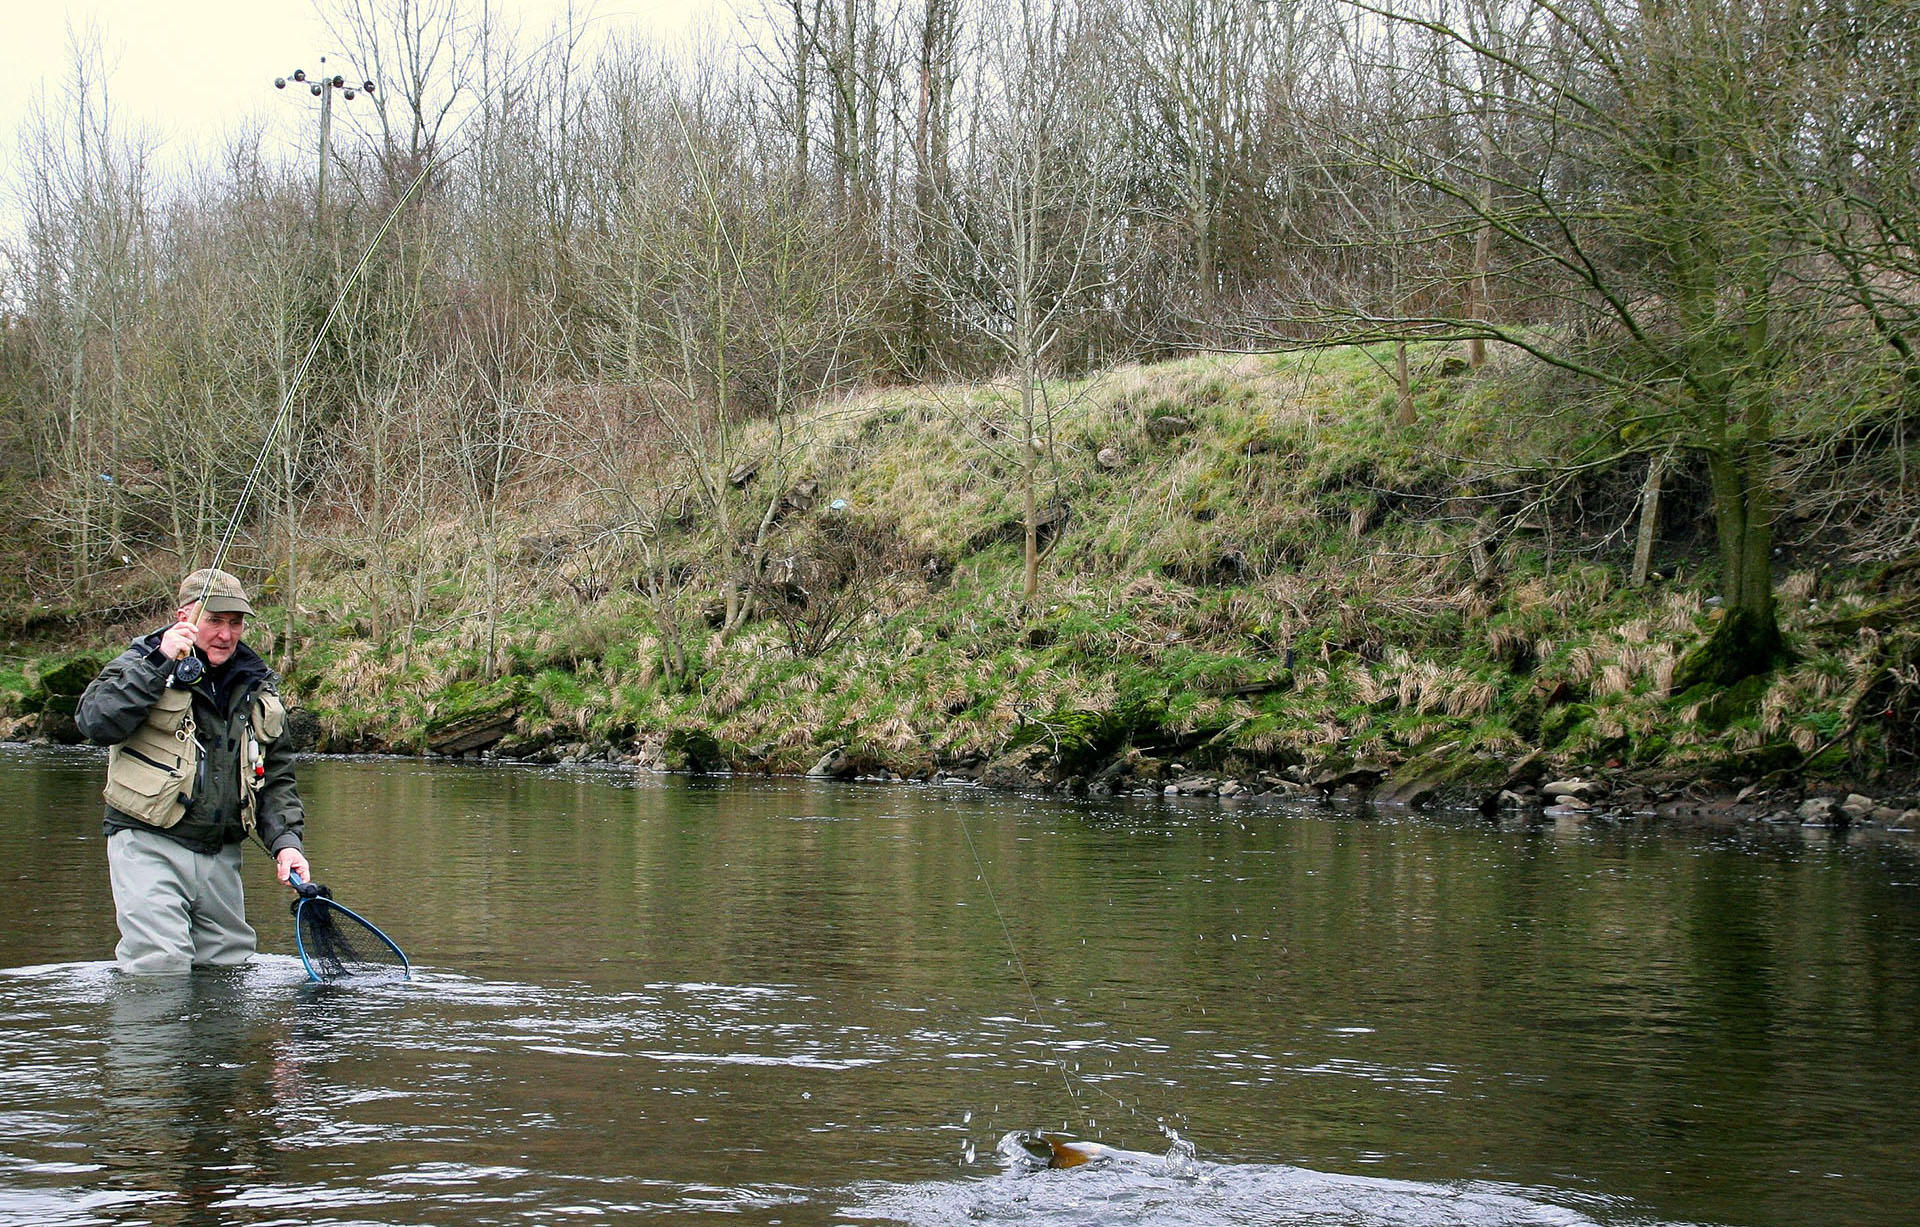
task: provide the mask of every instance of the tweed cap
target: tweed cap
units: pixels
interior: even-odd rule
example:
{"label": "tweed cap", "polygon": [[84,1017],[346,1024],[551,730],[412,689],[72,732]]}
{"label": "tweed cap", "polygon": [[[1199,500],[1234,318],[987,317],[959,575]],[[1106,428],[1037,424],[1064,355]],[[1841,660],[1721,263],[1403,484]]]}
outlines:
{"label": "tweed cap", "polygon": [[251,615],[254,611],[239,579],[226,571],[210,568],[204,568],[186,576],[178,589],[178,605],[185,607],[205,597],[205,611],[210,613],[235,612]]}

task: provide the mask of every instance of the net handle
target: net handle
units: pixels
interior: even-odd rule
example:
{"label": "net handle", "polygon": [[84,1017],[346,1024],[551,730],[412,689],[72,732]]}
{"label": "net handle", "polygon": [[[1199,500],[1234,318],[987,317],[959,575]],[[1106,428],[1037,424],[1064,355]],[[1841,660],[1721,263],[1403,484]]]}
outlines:
{"label": "net handle", "polygon": [[297,870],[289,870],[290,885],[304,898],[316,898],[322,896],[324,889],[316,883],[312,883],[304,881]]}

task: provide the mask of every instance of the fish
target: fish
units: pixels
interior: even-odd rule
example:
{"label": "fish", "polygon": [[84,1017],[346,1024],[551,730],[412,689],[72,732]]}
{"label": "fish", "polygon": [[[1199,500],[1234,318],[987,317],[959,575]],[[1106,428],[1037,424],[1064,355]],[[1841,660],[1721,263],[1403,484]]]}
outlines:
{"label": "fish", "polygon": [[1041,1134],[1041,1139],[1050,1149],[1046,1167],[1053,1169],[1066,1169],[1090,1165],[1104,1166],[1113,1161],[1118,1152],[1113,1148],[1100,1143],[1064,1138],[1050,1134]]}
{"label": "fish", "polygon": [[[1039,1131],[1011,1133],[1006,1141],[1014,1143],[1034,1169],[1069,1169],[1082,1167],[1099,1168],[1125,1163],[1159,1163],[1162,1157],[1145,1152],[1130,1151],[1096,1142],[1077,1139],[1066,1135]],[[1002,1154],[1008,1154],[1010,1149],[1003,1141]]]}

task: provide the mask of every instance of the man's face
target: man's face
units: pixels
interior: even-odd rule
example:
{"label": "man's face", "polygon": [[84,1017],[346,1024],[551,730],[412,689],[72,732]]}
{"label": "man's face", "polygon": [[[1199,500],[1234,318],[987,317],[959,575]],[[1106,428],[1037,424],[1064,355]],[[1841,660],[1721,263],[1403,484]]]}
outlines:
{"label": "man's face", "polygon": [[[211,612],[202,616],[196,642],[210,664],[217,667],[224,664],[231,658],[240,642],[244,629],[245,614],[237,612]],[[194,607],[190,606],[181,612],[190,617]]]}

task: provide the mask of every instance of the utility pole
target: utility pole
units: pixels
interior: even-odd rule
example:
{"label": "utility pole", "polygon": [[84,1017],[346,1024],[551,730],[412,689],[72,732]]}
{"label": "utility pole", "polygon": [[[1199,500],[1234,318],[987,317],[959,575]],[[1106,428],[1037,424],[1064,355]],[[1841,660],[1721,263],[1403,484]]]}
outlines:
{"label": "utility pole", "polygon": [[[296,495],[299,424],[297,417],[289,420],[285,431],[281,432],[279,462],[285,549],[285,563],[282,590],[285,606],[285,633],[280,646],[280,666],[283,673],[291,672],[298,639],[298,507]],[[333,94],[339,90],[350,103],[360,92],[372,96],[376,86],[370,79],[350,87],[343,75],[325,73],[326,56],[321,56],[322,73],[317,79],[309,80],[304,69],[295,69],[290,80],[307,86],[311,95],[321,99],[315,212],[313,225],[312,276],[323,279],[327,265],[326,187],[331,156],[330,135]],[[283,353],[278,370],[282,403],[288,403],[287,385],[289,357]],[[284,90],[290,78],[275,78],[275,89]],[[278,334],[283,340],[290,332],[284,325]]]}
{"label": "utility pole", "polygon": [[[326,188],[330,158],[330,133],[332,100],[335,91],[342,91],[345,101],[352,101],[361,91],[371,96],[375,90],[375,83],[367,79],[357,86],[349,85],[343,75],[327,75],[323,69],[320,77],[310,80],[303,69],[296,69],[290,77],[275,78],[275,88],[284,90],[290,81],[307,84],[312,95],[321,98],[315,219],[316,236],[324,233],[325,219]],[[323,55],[319,60],[324,67],[327,58]]]}

